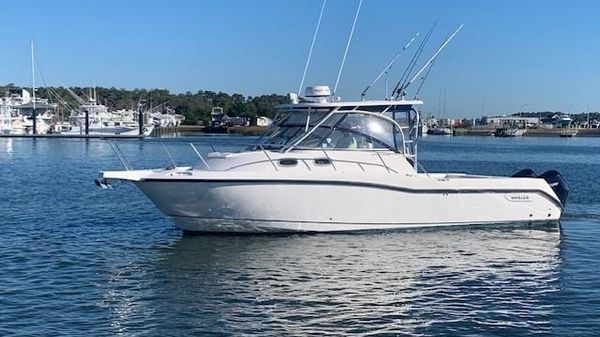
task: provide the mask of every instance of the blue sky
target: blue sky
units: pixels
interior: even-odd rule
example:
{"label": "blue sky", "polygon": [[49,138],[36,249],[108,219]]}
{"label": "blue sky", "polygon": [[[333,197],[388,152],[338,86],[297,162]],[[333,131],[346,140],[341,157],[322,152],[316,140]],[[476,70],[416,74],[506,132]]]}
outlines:
{"label": "blue sky", "polygon": [[[29,44],[31,39],[35,40],[37,61],[48,85],[90,86],[93,82],[100,86],[130,88],[165,88],[175,92],[210,90],[251,95],[297,91],[322,0],[236,0],[170,1],[54,0],[50,1],[30,1],[27,6],[15,1],[2,2],[0,83],[13,83],[29,86],[31,82]],[[464,22],[465,28],[440,56],[420,96],[426,101],[425,111],[439,115],[438,96],[444,89],[447,93],[447,115],[473,117],[515,111],[559,110],[569,112],[600,111],[600,2],[592,1],[499,0],[495,1],[462,0],[364,0],[338,92],[345,99],[357,99],[361,91],[414,33],[419,32],[423,35],[435,20],[440,20],[424,55],[429,55],[455,25]],[[333,86],[358,0],[328,0],[320,32],[307,78],[306,84],[327,84]],[[400,60],[392,71],[391,80],[398,78],[415,49],[416,43]],[[369,98],[380,98],[385,94],[382,82],[371,90]],[[44,84],[38,73],[38,84]]]}

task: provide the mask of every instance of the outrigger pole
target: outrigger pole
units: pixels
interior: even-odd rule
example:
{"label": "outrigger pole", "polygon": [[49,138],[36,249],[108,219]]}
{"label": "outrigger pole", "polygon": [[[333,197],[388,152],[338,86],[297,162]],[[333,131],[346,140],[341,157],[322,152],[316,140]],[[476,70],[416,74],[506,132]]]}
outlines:
{"label": "outrigger pole", "polygon": [[304,70],[299,88],[297,93],[300,97],[303,86],[307,72],[309,66],[313,51],[315,42],[318,34],[322,19],[327,0],[323,0],[320,13],[316,27],[311,44],[305,65]]}
{"label": "outrigger pole", "polygon": [[357,21],[363,1],[364,0],[359,0],[358,6],[355,15],[350,33],[347,42],[343,56],[337,76],[332,94],[332,96],[335,96],[340,80],[343,70],[350,45],[354,32]]}
{"label": "outrigger pole", "polygon": [[[399,57],[405,50],[409,48],[412,43],[420,34],[421,33],[416,33],[408,42],[394,57],[379,74],[363,91],[361,94],[361,100],[364,100],[365,97],[367,92],[382,76],[388,72]],[[387,91],[386,93],[386,99],[387,97]]]}
{"label": "outrigger pole", "polygon": [[461,24],[438,48],[432,56],[412,78],[406,84],[402,86],[397,90],[395,98],[401,97],[403,99],[405,95],[406,90],[410,85],[412,83],[418,78],[425,69],[433,63],[436,58],[440,53],[453,38],[457,35],[459,31],[463,28],[464,24]]}

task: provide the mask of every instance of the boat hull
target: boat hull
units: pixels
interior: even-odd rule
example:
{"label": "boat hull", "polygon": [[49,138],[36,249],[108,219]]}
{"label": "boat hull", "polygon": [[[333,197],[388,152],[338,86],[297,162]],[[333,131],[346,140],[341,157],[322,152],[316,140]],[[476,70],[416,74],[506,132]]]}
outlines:
{"label": "boat hull", "polygon": [[563,210],[555,199],[541,191],[504,190],[500,191],[488,190],[469,191],[432,189],[428,190],[412,190],[396,186],[340,181],[270,181],[266,180],[246,181],[158,181],[145,180],[135,182],[136,186],[182,229],[189,232],[247,233],[324,232],[396,229],[406,228],[514,223],[537,223],[557,222]]}

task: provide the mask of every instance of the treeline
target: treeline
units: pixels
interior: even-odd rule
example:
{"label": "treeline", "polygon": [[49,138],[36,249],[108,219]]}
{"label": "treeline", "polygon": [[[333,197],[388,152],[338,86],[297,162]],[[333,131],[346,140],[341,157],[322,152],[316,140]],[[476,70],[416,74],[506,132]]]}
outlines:
{"label": "treeline", "polygon": [[[237,93],[231,95],[226,93],[200,90],[194,93],[190,92],[176,94],[164,89],[136,89],[130,90],[124,89],[99,87],[95,88],[70,87],[69,89],[62,87],[43,87],[36,90],[37,97],[49,99],[52,103],[58,103],[62,111],[77,109],[80,104],[75,95],[86,101],[90,98],[96,97],[99,104],[103,104],[112,109],[136,109],[141,105],[143,109],[153,108],[157,110],[168,111],[184,115],[186,124],[196,124],[200,122],[206,123],[210,118],[210,113],[213,107],[222,107],[228,115],[248,117],[252,119],[258,116],[266,116],[271,118],[276,114],[275,106],[289,102],[287,96],[274,94],[257,96],[245,96]],[[0,88],[3,94],[8,93],[9,89],[16,89],[12,84]]]}

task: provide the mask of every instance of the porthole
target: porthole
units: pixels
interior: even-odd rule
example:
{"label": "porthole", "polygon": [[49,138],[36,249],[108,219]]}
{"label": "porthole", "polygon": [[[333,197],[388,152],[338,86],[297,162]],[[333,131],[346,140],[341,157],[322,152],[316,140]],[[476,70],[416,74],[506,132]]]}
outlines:
{"label": "porthole", "polygon": [[331,161],[327,158],[318,158],[314,160],[314,163],[317,165],[330,165],[331,163]]}
{"label": "porthole", "polygon": [[282,166],[293,166],[297,165],[298,161],[296,159],[290,158],[286,158],[284,159],[280,159],[279,161],[279,165]]}

